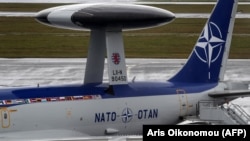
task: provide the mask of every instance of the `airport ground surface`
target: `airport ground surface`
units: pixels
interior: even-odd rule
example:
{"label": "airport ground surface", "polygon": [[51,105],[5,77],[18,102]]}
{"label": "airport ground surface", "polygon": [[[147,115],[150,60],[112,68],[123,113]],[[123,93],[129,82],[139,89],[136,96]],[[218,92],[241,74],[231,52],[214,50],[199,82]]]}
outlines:
{"label": "airport ground surface", "polygon": [[[34,17],[0,17],[0,58],[58,58],[86,58],[89,41],[89,32],[65,30],[49,27],[41,24],[35,21]],[[178,14],[176,19],[172,22],[163,26],[145,30],[123,32],[126,57],[131,58],[187,58],[195,43],[206,21],[206,18],[200,18],[200,17],[210,13],[214,5],[212,4],[208,4],[204,5],[200,4],[189,5],[183,4],[178,5],[174,4],[166,4],[160,5],[152,5],[166,9]],[[249,39],[250,35],[250,18],[237,18],[235,24],[234,32],[232,42],[232,47],[230,51],[230,58],[237,59],[250,59]],[[0,5],[0,11],[31,12],[37,12],[43,9],[61,4],[20,4],[6,3]],[[238,15],[249,15],[250,11],[250,4],[239,5],[238,11],[239,11]],[[187,14],[191,14],[191,13],[197,16],[193,18],[182,18]]]}

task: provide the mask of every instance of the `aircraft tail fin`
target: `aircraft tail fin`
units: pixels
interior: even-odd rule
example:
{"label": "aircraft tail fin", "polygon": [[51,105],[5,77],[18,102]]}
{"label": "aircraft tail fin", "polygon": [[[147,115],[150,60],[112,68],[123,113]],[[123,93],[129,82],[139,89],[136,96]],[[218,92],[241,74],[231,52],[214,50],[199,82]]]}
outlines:
{"label": "aircraft tail fin", "polygon": [[233,29],[236,13],[238,2],[238,0],[218,0],[209,18],[194,47],[192,52],[189,57],[186,63],[176,75],[169,79],[170,82],[181,82],[202,83],[208,83],[217,82],[224,79],[225,68],[229,54]]}

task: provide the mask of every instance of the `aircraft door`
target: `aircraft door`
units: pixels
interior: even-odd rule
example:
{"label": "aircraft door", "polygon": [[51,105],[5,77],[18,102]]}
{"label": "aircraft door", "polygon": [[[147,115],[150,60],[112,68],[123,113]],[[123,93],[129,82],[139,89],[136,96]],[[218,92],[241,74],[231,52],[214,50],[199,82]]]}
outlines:
{"label": "aircraft door", "polygon": [[1,116],[1,124],[2,128],[8,128],[10,125],[10,113],[7,108],[4,108],[0,109],[1,114],[0,112]]}
{"label": "aircraft door", "polygon": [[185,90],[181,89],[177,89],[176,91],[178,95],[179,99],[180,107],[180,117],[186,116],[188,112],[188,101],[187,96]]}

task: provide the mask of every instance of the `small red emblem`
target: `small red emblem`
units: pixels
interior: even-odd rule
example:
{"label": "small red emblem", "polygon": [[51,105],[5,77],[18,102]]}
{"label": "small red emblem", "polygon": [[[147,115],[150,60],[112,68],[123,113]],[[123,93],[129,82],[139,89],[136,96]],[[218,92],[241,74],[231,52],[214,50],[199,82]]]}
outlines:
{"label": "small red emblem", "polygon": [[112,56],[112,60],[114,64],[118,65],[120,62],[120,57],[119,53],[113,53]]}

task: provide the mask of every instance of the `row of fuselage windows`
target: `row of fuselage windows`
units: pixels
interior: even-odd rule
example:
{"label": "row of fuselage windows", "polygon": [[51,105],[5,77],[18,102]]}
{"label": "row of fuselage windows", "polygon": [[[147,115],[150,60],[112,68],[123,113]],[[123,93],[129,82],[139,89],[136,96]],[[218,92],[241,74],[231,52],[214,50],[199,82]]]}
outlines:
{"label": "row of fuselage windows", "polygon": [[71,96],[59,97],[55,97],[39,98],[22,99],[3,100],[0,100],[0,105],[4,105],[21,104],[25,104],[36,103],[47,102],[64,101],[82,100],[88,100],[97,99],[101,99],[101,95],[86,95],[82,96]]}

